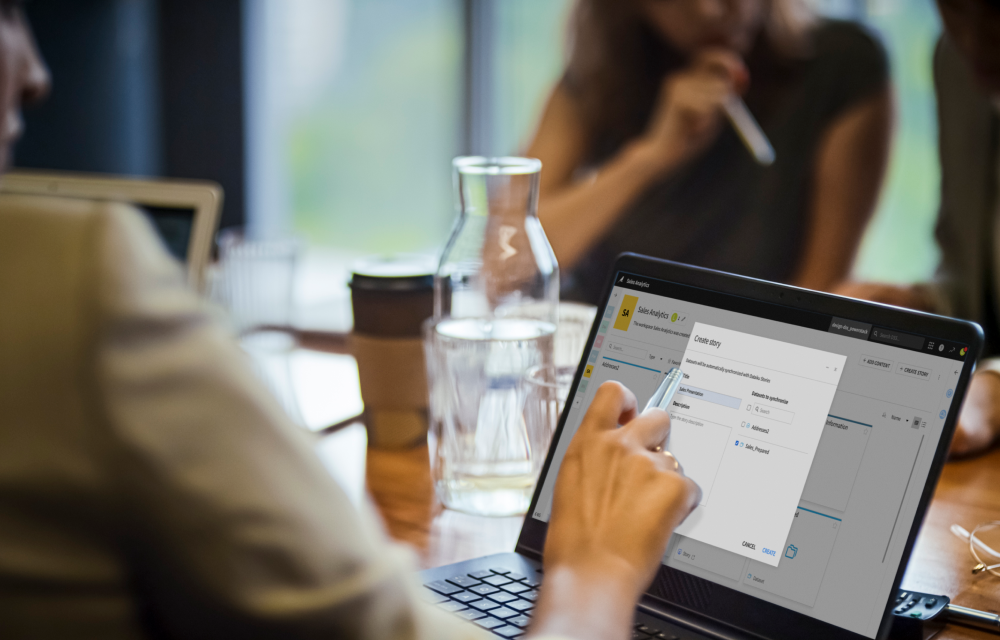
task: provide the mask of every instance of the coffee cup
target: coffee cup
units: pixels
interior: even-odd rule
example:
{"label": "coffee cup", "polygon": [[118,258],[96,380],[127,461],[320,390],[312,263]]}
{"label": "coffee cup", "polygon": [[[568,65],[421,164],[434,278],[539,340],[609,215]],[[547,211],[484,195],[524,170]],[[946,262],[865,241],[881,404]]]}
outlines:
{"label": "coffee cup", "polygon": [[380,449],[405,449],[425,443],[428,426],[428,390],[421,329],[423,322],[433,314],[435,259],[424,256],[405,255],[363,260],[354,266],[351,282],[354,328],[351,337],[351,352],[357,360],[369,446]]}

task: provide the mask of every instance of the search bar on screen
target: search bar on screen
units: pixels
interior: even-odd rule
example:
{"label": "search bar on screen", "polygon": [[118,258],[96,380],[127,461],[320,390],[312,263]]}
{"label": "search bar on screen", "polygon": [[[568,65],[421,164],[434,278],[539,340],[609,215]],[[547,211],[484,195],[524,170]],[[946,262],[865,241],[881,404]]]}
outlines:
{"label": "search bar on screen", "polygon": [[912,349],[923,349],[925,342],[923,337],[897,331],[889,330],[882,328],[876,327],[872,329],[871,340],[882,343]]}
{"label": "search bar on screen", "polygon": [[621,344],[616,342],[609,342],[607,346],[608,351],[614,353],[621,355],[626,355],[635,358],[645,360],[649,358],[649,354],[648,351],[630,346]]}

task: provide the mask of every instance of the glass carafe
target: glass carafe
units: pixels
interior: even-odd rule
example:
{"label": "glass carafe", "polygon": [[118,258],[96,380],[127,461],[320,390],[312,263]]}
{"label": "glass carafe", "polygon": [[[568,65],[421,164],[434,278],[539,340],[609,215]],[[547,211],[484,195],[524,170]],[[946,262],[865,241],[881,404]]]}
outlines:
{"label": "glass carafe", "polygon": [[427,324],[426,339],[431,401],[430,442],[432,467],[437,493],[446,507],[483,515],[511,515],[525,512],[549,442],[524,415],[525,373],[533,367],[553,364],[553,339],[558,318],[559,274],[555,257],[537,218],[537,208],[540,162],[536,159],[467,157],[454,160],[455,186],[460,213],[440,261],[435,280],[435,317]]}

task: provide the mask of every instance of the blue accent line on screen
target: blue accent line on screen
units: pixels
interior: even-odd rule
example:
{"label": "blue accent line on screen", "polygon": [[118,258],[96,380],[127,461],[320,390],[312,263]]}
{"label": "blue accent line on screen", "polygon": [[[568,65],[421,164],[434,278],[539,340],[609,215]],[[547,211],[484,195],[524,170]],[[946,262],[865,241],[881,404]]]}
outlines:
{"label": "blue accent line on screen", "polygon": [[799,506],[796,509],[809,512],[818,515],[838,521],[842,522],[842,519],[832,516],[816,511],[806,508]]}
{"label": "blue accent line on screen", "polygon": [[873,427],[873,425],[845,418],[831,414],[828,414],[828,417],[830,417],[852,423],[862,425],[862,426]]}

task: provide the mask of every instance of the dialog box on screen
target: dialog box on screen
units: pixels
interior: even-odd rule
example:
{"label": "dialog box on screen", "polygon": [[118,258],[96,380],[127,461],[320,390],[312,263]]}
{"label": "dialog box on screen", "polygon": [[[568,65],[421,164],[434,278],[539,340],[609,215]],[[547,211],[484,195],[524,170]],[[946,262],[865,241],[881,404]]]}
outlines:
{"label": "dialog box on screen", "polygon": [[703,492],[701,503],[676,532],[682,535],[776,567],[779,562],[847,357],[840,355],[696,322],[680,364],[687,378],[673,401],[669,449],[681,463],[686,474],[699,484]]}

